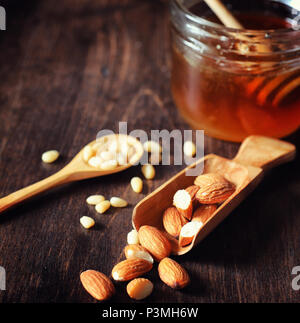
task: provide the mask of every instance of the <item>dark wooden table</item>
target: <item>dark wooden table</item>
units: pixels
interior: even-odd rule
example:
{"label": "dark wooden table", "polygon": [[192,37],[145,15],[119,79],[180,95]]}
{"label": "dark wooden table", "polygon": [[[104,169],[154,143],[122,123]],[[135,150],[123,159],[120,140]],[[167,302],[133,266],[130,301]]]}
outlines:
{"label": "dark wooden table", "polygon": [[[24,186],[50,175],[64,166],[84,144],[94,139],[98,131],[105,128],[117,130],[119,121],[128,121],[129,130],[138,129],[188,129],[176,111],[170,94],[168,9],[165,2],[151,0],[103,1],[84,1],[62,0],[58,3],[43,1],[11,1],[7,8],[8,30],[0,33],[0,195],[4,196]],[[1,215],[0,230],[0,265],[6,269],[7,280],[6,291],[0,291],[0,301],[5,302],[95,302],[81,287],[79,279],[80,271],[91,268],[110,274],[112,267],[121,257],[127,233],[131,228],[131,214],[135,204],[183,167],[175,166],[159,166],[155,180],[146,183],[143,195],[132,193],[129,183],[132,176],[139,174],[140,167],[133,168],[121,174],[75,183],[58,188]],[[274,170],[251,196],[237,208],[225,222],[191,252],[177,259],[190,273],[193,284],[184,291],[175,292],[160,281],[154,269],[148,276],[154,281],[155,289],[147,302],[299,302],[300,293],[291,289],[292,268],[300,264],[300,176],[298,160]],[[86,197],[94,193],[123,197],[131,203],[126,209],[111,209],[101,216],[85,203]],[[214,152],[227,157],[233,157],[239,145],[205,138],[205,153]],[[48,149],[58,149],[63,156],[55,163],[47,166],[40,161],[41,154]],[[82,228],[78,220],[83,214],[96,219],[96,227],[89,231]],[[131,302],[125,291],[126,284],[120,283],[112,302]],[[296,144],[300,139],[297,133],[287,139]]]}

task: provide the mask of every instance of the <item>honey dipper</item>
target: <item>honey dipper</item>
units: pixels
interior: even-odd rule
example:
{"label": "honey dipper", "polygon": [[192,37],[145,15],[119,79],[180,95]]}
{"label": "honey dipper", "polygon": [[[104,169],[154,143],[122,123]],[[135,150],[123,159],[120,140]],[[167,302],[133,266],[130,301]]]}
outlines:
{"label": "honey dipper", "polygon": [[[265,76],[257,77],[252,81],[248,83],[246,91],[248,95],[256,95],[257,101],[260,105],[266,104],[268,98],[272,98],[269,102],[275,107],[279,105],[285,97],[299,86],[300,86],[300,77],[299,73],[292,72],[277,76],[271,80],[267,80]],[[224,25],[229,28],[241,29],[245,29],[242,24],[238,21],[224,5],[220,0],[204,0],[209,7]],[[265,45],[260,44],[259,47],[266,52],[271,52],[271,48]],[[241,37],[246,40],[248,39],[246,35],[245,37]]]}

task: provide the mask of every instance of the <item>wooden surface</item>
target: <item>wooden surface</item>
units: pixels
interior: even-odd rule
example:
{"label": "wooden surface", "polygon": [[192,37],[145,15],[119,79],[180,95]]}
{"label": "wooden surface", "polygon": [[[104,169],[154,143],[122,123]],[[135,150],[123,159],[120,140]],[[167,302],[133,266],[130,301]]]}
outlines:
{"label": "wooden surface", "polygon": [[[28,1],[19,2],[13,1],[7,9],[8,30],[0,33],[0,195],[4,196],[20,188],[55,172],[68,162],[83,145],[94,139],[98,131],[105,128],[117,130],[118,121],[128,121],[130,129],[188,129],[174,108],[169,87],[169,45],[168,12],[165,2],[150,0],[116,1],[85,1],[63,0],[54,6],[52,1]],[[147,183],[141,196],[133,193],[129,185],[130,178],[140,173],[140,167],[133,168],[121,174],[70,184],[47,193],[2,215],[0,222],[0,265],[6,269],[7,279],[6,291],[0,291],[0,302],[95,302],[81,287],[79,275],[82,270],[95,269],[109,274],[114,264],[122,257],[121,253],[126,241],[127,232],[131,229],[131,217],[133,205],[185,166],[157,167],[156,179]],[[148,275],[154,282],[155,290],[147,302],[300,302],[300,294],[291,288],[292,268],[300,264],[300,184],[299,157],[293,162],[273,170],[250,197],[192,252],[176,258],[191,273],[192,285],[184,291],[175,292],[158,280],[156,269]],[[111,209],[104,215],[97,214],[84,200],[93,193],[124,197],[131,205],[125,209]],[[213,152],[232,159],[239,145],[206,138],[205,153]],[[58,149],[63,156],[53,165],[44,165],[39,157],[47,149]],[[126,283],[116,284],[117,293],[111,302],[130,302],[125,290]],[[79,225],[79,218],[84,215],[92,216],[98,225],[88,232]],[[297,145],[300,137],[297,133],[287,139]]]}

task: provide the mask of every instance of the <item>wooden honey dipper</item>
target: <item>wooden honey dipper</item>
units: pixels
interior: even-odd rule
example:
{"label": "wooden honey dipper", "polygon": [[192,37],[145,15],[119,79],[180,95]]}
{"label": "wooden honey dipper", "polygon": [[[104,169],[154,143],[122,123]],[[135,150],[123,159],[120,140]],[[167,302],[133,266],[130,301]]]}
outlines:
{"label": "wooden honey dipper", "polygon": [[[247,85],[247,89],[246,90],[248,95],[254,95],[256,92],[257,98],[257,102],[261,105],[265,104],[272,93],[272,98],[271,103],[274,107],[278,106],[285,97],[299,86],[300,86],[300,77],[299,73],[292,72],[280,75],[270,80],[266,80],[266,77],[257,77]],[[241,29],[245,29],[242,24],[238,21],[224,5],[220,0],[204,0],[209,7],[224,25],[229,28]],[[266,52],[271,52],[271,50],[268,46],[260,44],[259,47]],[[243,39],[249,40],[248,36],[244,36]],[[282,84],[287,80],[286,84]]]}

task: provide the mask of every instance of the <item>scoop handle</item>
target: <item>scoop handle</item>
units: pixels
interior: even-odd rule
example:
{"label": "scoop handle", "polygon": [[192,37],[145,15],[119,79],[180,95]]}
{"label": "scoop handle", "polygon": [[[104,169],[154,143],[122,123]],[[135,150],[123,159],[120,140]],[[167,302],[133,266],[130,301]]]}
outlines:
{"label": "scoop handle", "polygon": [[280,140],[268,137],[253,135],[246,138],[242,143],[237,154],[233,160],[238,163],[245,165],[259,167],[266,171],[281,164],[285,163],[289,161],[293,160],[296,154],[296,147],[292,144],[285,141]]}

